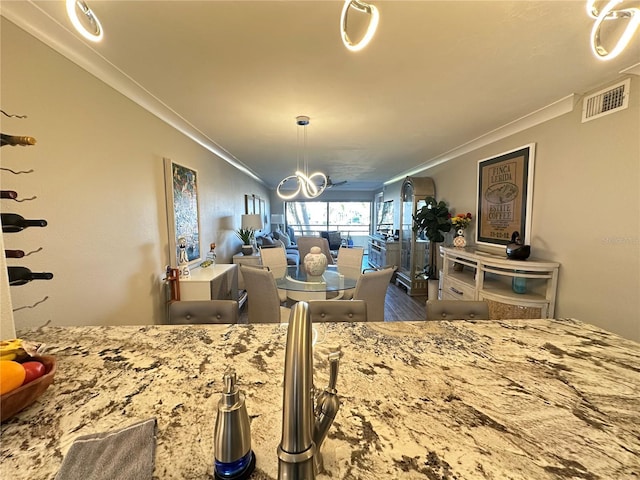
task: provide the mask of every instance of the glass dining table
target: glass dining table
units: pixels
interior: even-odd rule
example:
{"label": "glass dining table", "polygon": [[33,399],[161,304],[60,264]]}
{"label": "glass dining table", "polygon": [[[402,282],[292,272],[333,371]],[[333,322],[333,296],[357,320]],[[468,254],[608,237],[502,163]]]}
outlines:
{"label": "glass dining table", "polygon": [[352,275],[344,274],[339,271],[335,265],[329,265],[320,279],[309,277],[302,266],[289,266],[280,270],[272,269],[276,278],[276,284],[279,289],[284,289],[290,292],[316,292],[325,294],[331,292],[338,293],[346,290],[355,288],[357,281]]}

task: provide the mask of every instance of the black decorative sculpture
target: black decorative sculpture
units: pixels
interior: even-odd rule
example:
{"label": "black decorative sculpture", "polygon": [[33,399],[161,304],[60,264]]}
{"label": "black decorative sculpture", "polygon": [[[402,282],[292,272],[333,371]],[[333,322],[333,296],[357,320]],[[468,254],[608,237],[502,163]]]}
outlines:
{"label": "black decorative sculpture", "polygon": [[530,255],[531,250],[529,245],[524,245],[519,233],[520,232],[514,231],[512,234],[510,243],[506,247],[506,254],[509,259],[520,260],[526,260]]}

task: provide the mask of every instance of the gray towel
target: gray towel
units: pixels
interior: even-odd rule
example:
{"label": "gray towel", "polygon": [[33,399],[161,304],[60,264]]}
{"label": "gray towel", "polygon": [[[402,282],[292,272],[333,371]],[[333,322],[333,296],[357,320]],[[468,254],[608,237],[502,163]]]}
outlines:
{"label": "gray towel", "polygon": [[98,433],[79,437],[74,441],[65,457],[55,480],[146,480],[152,478],[154,467],[156,440],[156,419],[152,418],[112,432]]}

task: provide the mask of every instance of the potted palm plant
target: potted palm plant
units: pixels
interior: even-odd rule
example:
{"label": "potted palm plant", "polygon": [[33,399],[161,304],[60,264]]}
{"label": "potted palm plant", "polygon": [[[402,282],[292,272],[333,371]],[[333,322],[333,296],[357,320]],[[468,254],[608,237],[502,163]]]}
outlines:
{"label": "potted palm plant", "polygon": [[252,244],[255,234],[254,229],[250,228],[241,228],[236,231],[237,237],[243,242],[242,251],[243,255],[249,255],[253,254],[253,248]]}
{"label": "potted palm plant", "polygon": [[[428,280],[438,280],[437,256],[437,243],[443,242],[445,238],[443,234],[448,232],[452,229],[451,216],[448,207],[444,201],[437,202],[434,197],[429,196],[425,198],[425,205],[420,208],[413,216],[413,231],[419,233],[423,233],[430,242],[429,249],[429,263],[424,268],[424,272]],[[433,296],[430,293],[429,297]]]}

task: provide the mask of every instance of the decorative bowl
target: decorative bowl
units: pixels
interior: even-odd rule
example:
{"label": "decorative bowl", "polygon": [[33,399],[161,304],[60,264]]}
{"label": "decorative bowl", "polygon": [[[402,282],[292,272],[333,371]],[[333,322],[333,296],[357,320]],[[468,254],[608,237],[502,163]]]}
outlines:
{"label": "decorative bowl", "polygon": [[54,356],[41,356],[33,357],[34,360],[39,361],[45,366],[45,374],[42,376],[16,389],[6,393],[0,396],[0,423],[5,421],[35,402],[37,398],[41,396],[53,381],[56,369],[56,362]]}

